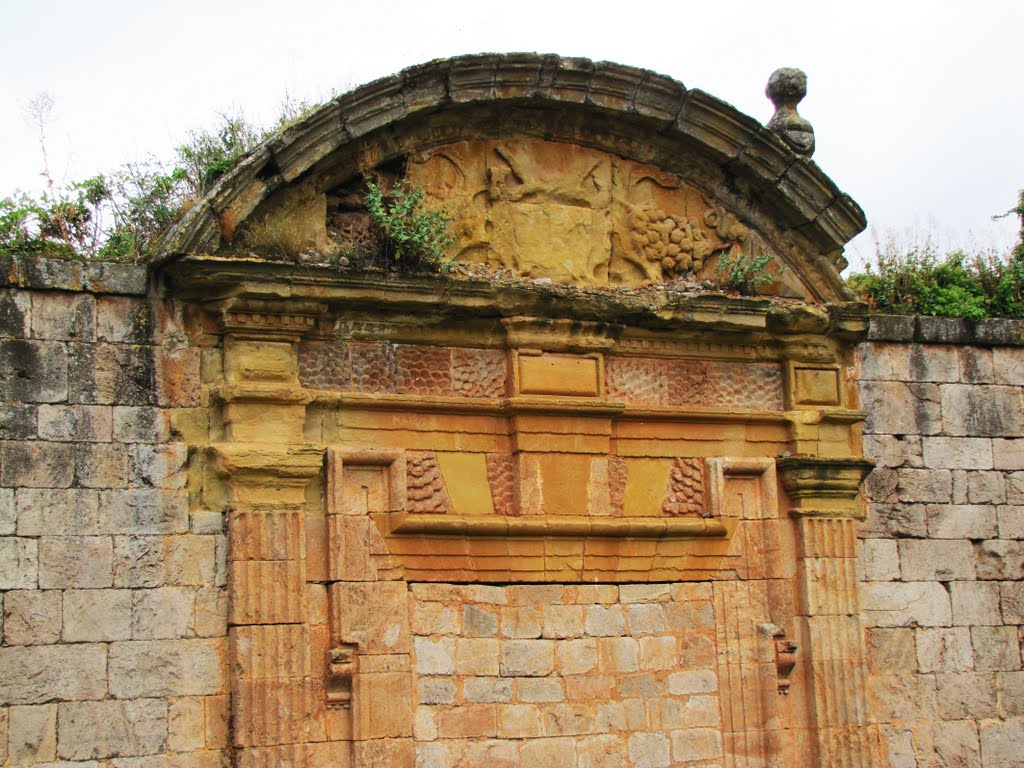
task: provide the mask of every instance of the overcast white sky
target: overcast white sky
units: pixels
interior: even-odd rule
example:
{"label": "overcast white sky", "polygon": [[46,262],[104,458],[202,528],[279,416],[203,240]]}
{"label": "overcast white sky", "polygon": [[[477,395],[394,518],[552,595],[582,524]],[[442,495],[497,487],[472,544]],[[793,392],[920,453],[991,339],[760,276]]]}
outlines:
{"label": "overcast white sky", "polygon": [[846,248],[852,263],[872,256],[873,237],[937,238],[943,246],[1007,247],[1015,240],[1016,220],[993,223],[990,217],[1011,208],[1024,181],[1024,3],[1019,0],[901,0],[809,3],[729,1],[568,2],[524,0],[513,2],[246,0],[0,0],[0,197],[16,189],[39,190],[42,161],[35,130],[25,120],[24,105],[41,91],[48,91],[55,100],[48,140],[51,170],[69,180],[87,177],[150,154],[166,157],[190,130],[215,125],[218,112],[240,110],[257,121],[271,121],[285,96],[317,100],[427,59],[486,51],[536,51],[609,60],[657,71],[709,92],[765,123],[773,111],[763,92],[768,75],[779,66],[799,66],[809,74],[809,93],[799,111],[814,124],[817,140],[816,162],[866,210],[870,229]]}

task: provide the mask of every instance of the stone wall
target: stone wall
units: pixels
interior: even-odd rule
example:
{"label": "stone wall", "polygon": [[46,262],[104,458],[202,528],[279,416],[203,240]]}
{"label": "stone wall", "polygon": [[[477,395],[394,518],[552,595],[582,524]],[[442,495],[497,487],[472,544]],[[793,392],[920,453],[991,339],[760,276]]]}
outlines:
{"label": "stone wall", "polygon": [[[155,297],[142,267],[0,257],[0,764],[136,768],[223,765],[229,760],[226,565],[223,500],[200,494],[203,446],[210,443],[210,401],[202,380],[219,378],[219,340],[187,306]],[[867,486],[868,516],[861,530],[862,616],[867,627],[869,709],[893,766],[958,766],[988,768],[1019,765],[1024,736],[1024,674],[1021,657],[1024,592],[1024,351],[1017,324],[876,317],[859,357],[866,454],[879,462]],[[415,585],[410,591],[414,738],[438,764],[491,761],[546,762],[571,751],[581,765],[590,757],[641,764],[698,764],[722,750],[720,704],[725,678],[710,635],[721,613],[707,582],[669,585],[529,586]],[[599,727],[575,716],[591,697],[603,701]],[[690,666],[676,669],[661,656],[670,644]]]}
{"label": "stone wall", "polygon": [[991,321],[974,325],[956,319],[876,317],[860,354],[861,400],[866,413],[864,454],[877,458],[878,466],[868,480],[869,514],[862,528],[862,608],[868,636],[870,705],[888,748],[891,766],[953,766],[1003,768],[1022,765],[1024,750],[1024,674],[1021,655],[1024,608],[1024,416],[1022,405],[1024,358],[1019,323]]}
{"label": "stone wall", "polygon": [[226,625],[223,516],[190,507],[186,486],[189,459],[184,432],[202,441],[203,419],[199,396],[199,353],[184,335],[176,306],[149,298],[145,267],[0,256],[0,601],[3,615],[0,654],[0,765],[115,766],[218,765],[229,734],[223,665]]}

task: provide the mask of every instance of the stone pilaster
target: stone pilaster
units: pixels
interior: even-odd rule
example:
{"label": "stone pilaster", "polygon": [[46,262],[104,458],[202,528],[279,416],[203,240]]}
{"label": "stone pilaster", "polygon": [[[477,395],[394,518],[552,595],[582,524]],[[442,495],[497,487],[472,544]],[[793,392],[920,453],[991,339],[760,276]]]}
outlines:
{"label": "stone pilaster", "polygon": [[[322,470],[323,451],[315,448],[259,445],[220,444],[213,448],[217,469],[226,482],[231,510],[229,514],[229,630],[233,739],[239,765],[314,765],[297,758],[306,743],[326,741],[326,726],[318,680],[314,679],[305,596],[306,582],[304,504],[306,485]],[[292,762],[283,762],[286,751]]]}
{"label": "stone pilaster", "polygon": [[801,598],[797,618],[799,642],[805,649],[816,737],[816,764],[820,766],[848,766],[852,768],[868,768],[879,764],[878,735],[867,716],[866,674],[866,651],[860,613],[857,574],[857,524],[863,515],[857,492],[872,464],[864,459],[785,458],[778,463],[783,487],[789,495],[798,533],[798,586]]}

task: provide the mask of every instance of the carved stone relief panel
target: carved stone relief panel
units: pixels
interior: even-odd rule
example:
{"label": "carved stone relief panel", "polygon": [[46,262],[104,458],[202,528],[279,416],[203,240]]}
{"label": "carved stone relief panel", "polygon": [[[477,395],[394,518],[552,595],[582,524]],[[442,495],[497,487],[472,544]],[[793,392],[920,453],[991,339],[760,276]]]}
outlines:
{"label": "carved stone relief panel", "polygon": [[425,188],[432,204],[447,211],[453,222],[454,244],[448,255],[457,260],[486,264],[526,278],[548,277],[557,282],[586,286],[635,286],[682,277],[695,279],[711,273],[719,255],[771,251],[763,239],[739,221],[736,216],[679,177],[651,166],[582,146],[529,139],[461,141],[410,158],[406,172],[410,181]]}

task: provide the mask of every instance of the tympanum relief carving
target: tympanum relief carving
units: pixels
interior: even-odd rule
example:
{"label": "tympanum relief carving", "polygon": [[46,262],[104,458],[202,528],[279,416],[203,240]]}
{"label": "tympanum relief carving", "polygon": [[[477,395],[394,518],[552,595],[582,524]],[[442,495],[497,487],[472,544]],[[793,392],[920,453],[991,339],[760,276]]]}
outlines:
{"label": "tympanum relief carving", "polygon": [[448,255],[459,261],[482,263],[528,278],[550,277],[553,281],[593,287],[639,285],[685,277],[696,279],[711,274],[720,254],[770,251],[763,239],[685,180],[656,168],[585,147],[531,139],[458,142],[408,159],[407,178],[426,189],[431,203],[446,210],[451,217],[456,241]]}

